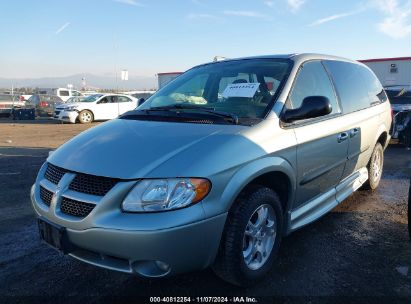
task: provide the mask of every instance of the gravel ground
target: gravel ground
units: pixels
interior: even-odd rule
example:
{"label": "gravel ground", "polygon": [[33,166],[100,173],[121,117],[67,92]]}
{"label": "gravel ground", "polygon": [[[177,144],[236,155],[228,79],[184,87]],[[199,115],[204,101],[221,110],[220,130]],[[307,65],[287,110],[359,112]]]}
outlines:
{"label": "gravel ground", "polygon": [[240,289],[217,279],[209,269],[202,271],[159,280],[149,280],[97,268],[61,255],[39,241],[35,219],[29,201],[29,190],[41,165],[46,159],[48,152],[90,126],[59,124],[49,121],[18,123],[0,120],[0,302],[63,302],[67,301],[100,302],[108,299],[112,301],[130,299],[136,300],[141,296],[193,296],[198,295],[255,296],[261,303],[267,299],[290,303],[299,302],[345,303],[350,302],[376,302],[411,303],[411,244],[408,237],[407,224],[407,199],[409,182],[408,175],[411,159],[411,152],[397,145],[390,146],[385,155],[385,169],[381,185],[375,192],[363,191],[357,192],[328,214],[316,222],[294,233],[283,240],[278,264],[264,281],[249,289]]}

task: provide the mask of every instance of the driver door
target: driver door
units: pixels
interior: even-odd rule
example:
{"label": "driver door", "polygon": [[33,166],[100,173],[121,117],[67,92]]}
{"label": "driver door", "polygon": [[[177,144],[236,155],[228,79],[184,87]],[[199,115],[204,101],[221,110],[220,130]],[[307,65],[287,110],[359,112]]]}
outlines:
{"label": "driver door", "polygon": [[104,96],[98,100],[93,111],[95,120],[107,120],[115,118],[118,116],[118,104],[116,98],[113,98],[117,96]]}
{"label": "driver door", "polygon": [[295,109],[300,107],[304,98],[311,96],[324,96],[328,98],[332,106],[332,112],[326,116],[298,121],[293,124],[295,134],[297,142],[297,193],[294,208],[297,208],[328,192],[329,199],[334,199],[334,195],[332,191],[341,179],[347,159],[349,136],[343,123],[338,121],[342,119],[339,104],[330,78],[320,61],[311,61],[302,65],[296,79],[291,93],[287,102],[287,107]]}

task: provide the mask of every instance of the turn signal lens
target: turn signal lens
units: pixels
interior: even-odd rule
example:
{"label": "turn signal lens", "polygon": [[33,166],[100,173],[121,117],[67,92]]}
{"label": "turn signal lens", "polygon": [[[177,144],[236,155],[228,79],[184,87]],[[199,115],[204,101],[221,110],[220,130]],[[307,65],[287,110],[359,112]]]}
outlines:
{"label": "turn signal lens", "polygon": [[192,201],[194,203],[199,201],[206,197],[211,189],[211,182],[206,179],[202,179],[192,178],[191,177],[190,182],[195,188],[195,196]]}

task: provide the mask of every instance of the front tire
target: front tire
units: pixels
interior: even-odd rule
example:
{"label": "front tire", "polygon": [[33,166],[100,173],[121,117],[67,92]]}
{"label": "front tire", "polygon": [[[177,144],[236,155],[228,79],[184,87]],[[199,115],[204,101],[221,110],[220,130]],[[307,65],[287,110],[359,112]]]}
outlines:
{"label": "front tire", "polygon": [[248,286],[256,283],[263,278],[272,267],[273,263],[277,256],[279,247],[281,242],[282,232],[283,214],[281,204],[277,194],[272,190],[268,188],[260,186],[254,186],[245,190],[237,199],[229,213],[216,261],[213,267],[214,272],[224,280],[236,285],[243,286]]}
{"label": "front tire", "polygon": [[87,110],[84,110],[79,113],[78,119],[81,124],[91,123],[94,119],[93,114],[91,111]]}
{"label": "front tire", "polygon": [[367,190],[375,190],[379,185],[381,178],[383,170],[384,156],[384,152],[381,144],[379,143],[378,142],[375,146],[370,159],[369,163],[367,167],[368,171],[368,179],[363,188]]}

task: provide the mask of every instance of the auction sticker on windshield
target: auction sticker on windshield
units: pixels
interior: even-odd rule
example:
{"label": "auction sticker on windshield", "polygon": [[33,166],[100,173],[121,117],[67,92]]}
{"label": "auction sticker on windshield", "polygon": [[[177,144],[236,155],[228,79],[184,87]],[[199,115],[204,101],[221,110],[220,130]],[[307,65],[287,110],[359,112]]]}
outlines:
{"label": "auction sticker on windshield", "polygon": [[260,83],[240,83],[236,84],[229,84],[221,95],[225,98],[236,97],[241,97],[252,98],[255,94],[257,90],[259,87]]}

